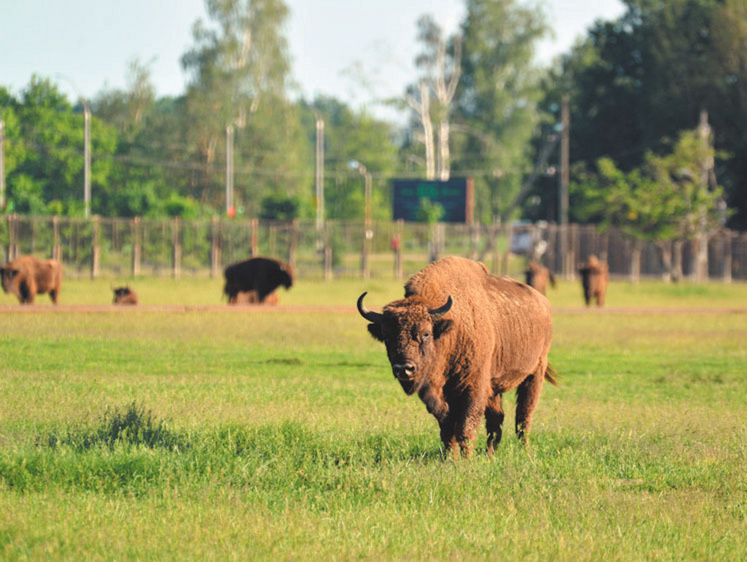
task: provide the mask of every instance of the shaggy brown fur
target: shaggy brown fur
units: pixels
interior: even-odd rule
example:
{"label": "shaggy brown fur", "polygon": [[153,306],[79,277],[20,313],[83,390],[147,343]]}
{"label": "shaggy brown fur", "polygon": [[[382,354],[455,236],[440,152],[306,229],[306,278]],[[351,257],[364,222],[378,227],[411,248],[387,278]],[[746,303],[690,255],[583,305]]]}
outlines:
{"label": "shaggy brown fur", "polygon": [[133,290],[126,286],[126,287],[113,288],[114,296],[113,303],[116,305],[138,305],[138,298],[137,293]]}
{"label": "shaggy brown fur", "polygon": [[62,279],[62,266],[57,260],[40,260],[33,256],[22,256],[8,263],[0,269],[0,276],[2,280],[2,286],[5,293],[10,293],[16,296],[22,304],[33,304],[36,294],[48,293],[53,303],[57,305]]}
{"label": "shaggy brown fur", "polygon": [[526,284],[534,288],[544,295],[546,293],[548,281],[553,288],[555,288],[556,284],[554,277],[547,267],[541,265],[535,261],[531,261],[528,265],[527,269],[525,272]]}
{"label": "shaggy brown fur", "polygon": [[609,276],[608,264],[600,262],[596,256],[592,254],[588,258],[586,263],[578,269],[582,277],[582,284],[585,302],[588,307],[592,299],[596,299],[596,303],[599,308],[604,305]]}
{"label": "shaggy brown fur", "polygon": [[229,304],[237,304],[242,305],[251,304],[278,305],[278,295],[276,290],[266,296],[263,302],[259,302],[257,291],[250,291],[248,292],[239,292],[233,299],[229,299]]}
{"label": "shaggy brown fur", "polygon": [[293,285],[293,273],[290,265],[272,258],[257,257],[227,266],[224,271],[225,281],[224,292],[230,304],[238,304],[238,293],[254,293],[258,303],[264,303],[267,297],[281,285],[288,289]]}
{"label": "shaggy brown fur", "polygon": [[455,454],[460,450],[467,456],[471,453],[477,428],[484,415],[488,435],[487,448],[490,455],[501,439],[504,414],[500,400],[504,393],[517,388],[517,399],[515,431],[520,440],[526,440],[545,378],[555,385],[555,374],[547,359],[552,337],[550,305],[546,298],[533,288],[509,278],[492,276],[482,263],[458,257],[447,257],[430,265],[411,278],[405,286],[405,298],[388,304],[381,314],[369,311],[362,303],[365,292],[358,300],[358,310],[370,323],[368,329],[373,337],[384,342],[394,375],[408,395],[416,392],[439,424],[442,442],[447,450]]}

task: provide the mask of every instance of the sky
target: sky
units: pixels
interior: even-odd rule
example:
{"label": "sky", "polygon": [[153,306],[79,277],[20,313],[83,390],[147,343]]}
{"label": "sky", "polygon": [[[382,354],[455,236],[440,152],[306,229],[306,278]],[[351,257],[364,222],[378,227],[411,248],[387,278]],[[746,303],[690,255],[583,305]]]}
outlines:
{"label": "sky", "polygon": [[[126,87],[128,63],[135,59],[148,64],[158,97],[184,93],[187,77],[180,66],[180,58],[192,43],[192,26],[199,19],[207,19],[203,0],[0,0],[0,84],[18,96],[34,73],[55,81],[71,100],[81,96],[90,99],[102,90]],[[376,113],[377,107],[373,100],[401,94],[414,75],[413,58],[418,49],[416,38],[416,21],[422,14],[429,14],[448,31],[454,31],[463,16],[463,0],[285,0],[291,12],[286,31],[292,63],[292,76],[296,84],[293,94],[310,100],[318,94],[333,96],[357,108],[364,106]],[[614,19],[625,10],[620,0],[538,0],[544,7],[555,36],[539,45],[538,60],[546,65],[557,55],[568,51],[574,41],[597,19]],[[354,77],[365,76],[370,86],[362,89]]]}

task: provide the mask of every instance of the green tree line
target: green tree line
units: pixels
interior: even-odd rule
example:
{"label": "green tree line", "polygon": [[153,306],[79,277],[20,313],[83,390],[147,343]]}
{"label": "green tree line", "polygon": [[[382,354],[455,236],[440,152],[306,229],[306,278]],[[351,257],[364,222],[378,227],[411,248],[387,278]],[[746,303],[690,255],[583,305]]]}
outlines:
{"label": "green tree line", "polygon": [[[293,78],[284,28],[290,13],[283,0],[206,0],[207,19],[196,22],[181,64],[189,81],[180,96],[157,97],[147,62],[131,61],[125,89],[104,89],[91,98],[91,212],[104,216],[210,216],[225,213],[228,146],[233,146],[233,192],[237,215],[268,218],[314,217],[316,122],[324,121],[324,189],[326,218],[362,219],[364,211],[364,180],[350,162],[361,162],[372,177],[373,217],[391,219],[391,178],[469,176],[475,179],[475,218],[484,224],[523,218],[558,221],[558,148],[548,151],[558,133],[562,101],[570,105],[570,220],[620,225],[638,237],[690,236],[694,216],[738,228],[747,228],[747,10],[742,0],[625,0],[625,14],[613,21],[596,21],[571,49],[546,68],[535,61],[536,44],[551,32],[541,7],[516,0],[465,0],[465,17],[455,32],[448,34],[426,13],[413,31],[420,50],[411,54],[419,73],[399,98],[379,100],[401,110],[408,120],[399,125],[376,117],[370,108],[356,108],[328,95],[309,100],[291,98]],[[67,99],[53,78],[33,75],[21,93],[0,86],[0,117],[4,124],[5,212],[82,216],[84,101]],[[697,124],[706,111],[709,126],[706,145],[688,139],[705,139]],[[682,221],[664,220],[678,213]]]}

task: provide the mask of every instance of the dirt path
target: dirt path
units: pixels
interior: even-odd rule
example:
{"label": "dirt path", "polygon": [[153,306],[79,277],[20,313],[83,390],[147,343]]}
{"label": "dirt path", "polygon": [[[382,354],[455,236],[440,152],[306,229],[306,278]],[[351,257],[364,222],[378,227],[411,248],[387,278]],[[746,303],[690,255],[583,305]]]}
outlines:
{"label": "dirt path", "polygon": [[[77,312],[97,313],[106,312],[122,313],[143,312],[187,312],[220,311],[236,313],[271,312],[285,312],[289,311],[308,312],[344,312],[357,313],[356,308],[351,306],[280,305],[276,306],[238,305],[157,305],[119,306],[109,305],[62,305],[54,306],[50,304],[36,305],[0,305],[0,314],[7,313],[54,313]],[[655,315],[676,314],[747,314],[747,307],[709,308],[704,307],[682,308],[652,307],[606,307],[602,308],[568,307],[557,307],[552,310],[557,313],[580,314],[651,314]]]}

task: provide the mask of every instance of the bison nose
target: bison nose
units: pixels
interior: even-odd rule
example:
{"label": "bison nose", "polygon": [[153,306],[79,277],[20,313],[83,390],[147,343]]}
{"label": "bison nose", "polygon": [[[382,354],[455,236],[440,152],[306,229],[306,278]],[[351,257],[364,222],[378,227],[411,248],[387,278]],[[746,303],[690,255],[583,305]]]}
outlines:
{"label": "bison nose", "polygon": [[393,372],[394,376],[398,379],[404,379],[411,378],[414,373],[415,369],[415,365],[409,364],[396,364],[392,365]]}

